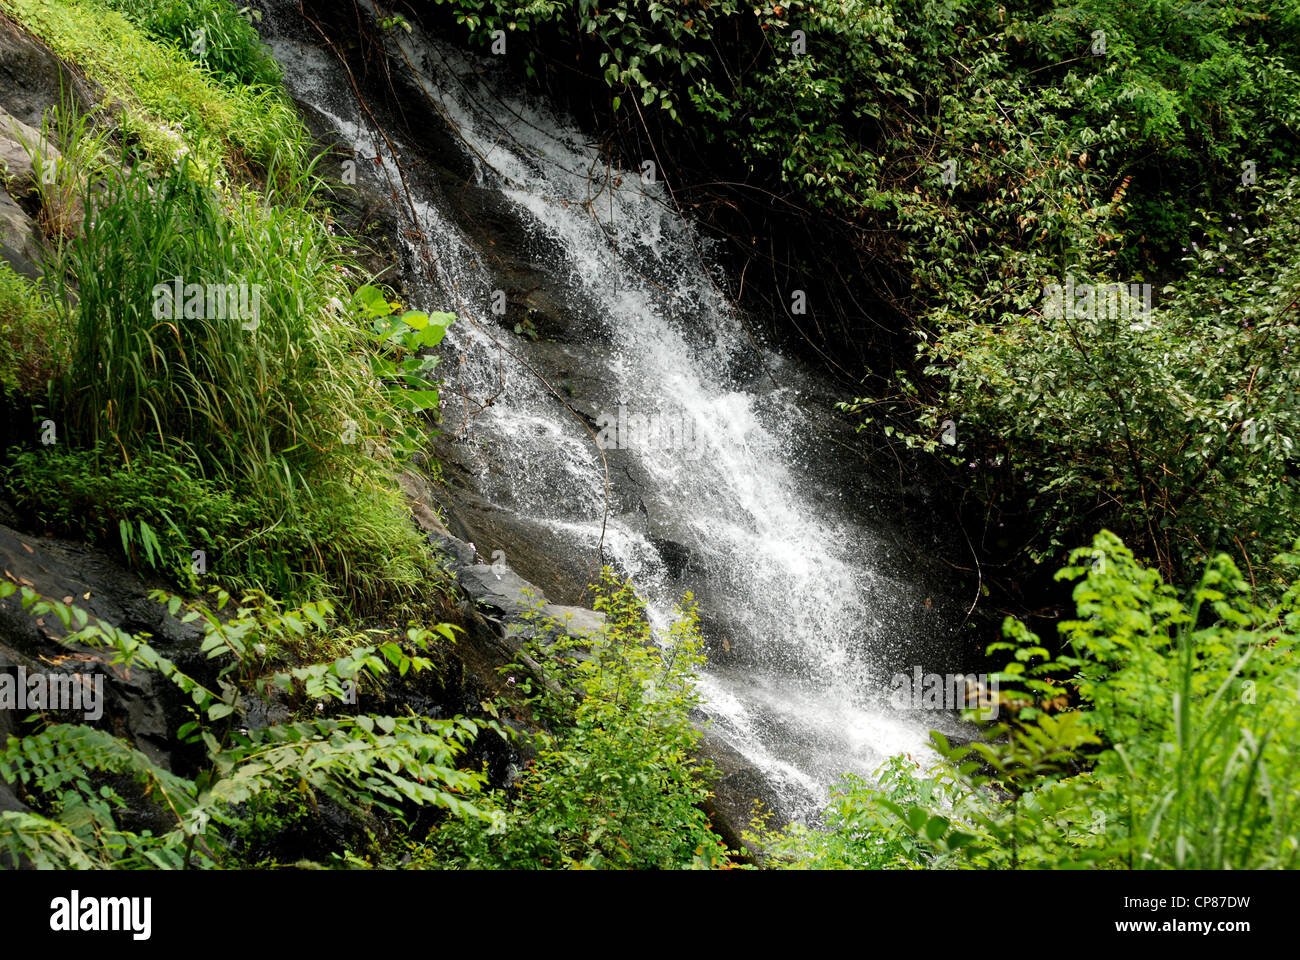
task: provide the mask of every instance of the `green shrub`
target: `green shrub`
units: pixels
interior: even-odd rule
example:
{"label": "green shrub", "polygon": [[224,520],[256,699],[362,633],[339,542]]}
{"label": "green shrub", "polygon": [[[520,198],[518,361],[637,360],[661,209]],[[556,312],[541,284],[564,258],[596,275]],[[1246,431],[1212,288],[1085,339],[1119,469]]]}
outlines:
{"label": "green shrub", "polygon": [[[958,461],[975,460],[974,486],[991,502],[1006,508],[1025,499],[1041,532],[1033,546],[1040,557],[1049,558],[1100,522],[1116,528],[1168,575],[1188,576],[1214,554],[1226,550],[1243,561],[1260,586],[1268,586],[1267,563],[1300,536],[1300,392],[1294,359],[1300,352],[1300,331],[1295,322],[1300,296],[1300,270],[1294,254],[1300,241],[1300,179],[1242,191],[1240,213],[1201,211],[1196,240],[1187,241],[1185,278],[1159,293],[1155,311],[1140,320],[1051,316],[1043,310],[1041,289],[994,325],[955,312],[943,314],[943,331],[923,346],[932,373],[946,384],[941,400],[924,405],[923,434],[932,450],[943,418],[958,420]],[[1072,272],[1077,283],[1111,280],[1097,259],[1084,261]],[[988,469],[1000,457],[1006,468]]]}
{"label": "green shrub", "polygon": [[488,827],[463,820],[443,826],[431,841],[438,862],[457,866],[509,868],[659,868],[712,867],[726,863],[726,852],[700,806],[708,796],[708,768],[694,756],[700,737],[689,715],[700,699],[695,689],[695,671],[703,661],[696,610],[687,594],[668,642],[662,648],[651,641],[643,600],[605,569],[594,606],[607,617],[604,629],[588,639],[570,637],[535,613],[529,622],[537,637],[526,645],[519,688],[536,715],[552,732],[537,735],[535,757],[510,791],[496,796],[502,816]]}
{"label": "green shrub", "polygon": [[48,383],[61,375],[68,361],[69,336],[60,313],[54,309],[45,289],[18,274],[5,261],[0,261],[0,399],[11,399],[21,396],[36,398],[44,394]]}
{"label": "green shrub", "polygon": [[246,84],[278,89],[282,81],[280,67],[261,40],[253,23],[254,15],[250,7],[239,10],[227,0],[104,0],[105,5],[117,10],[145,30],[150,37],[173,44],[182,52],[212,72],[228,86]]}
{"label": "green shrub", "polygon": [[[953,807],[962,804],[970,796],[953,774],[938,769],[918,774],[919,763],[907,756],[894,756],[885,762],[870,781],[855,775],[846,775],[833,791],[816,827],[793,824],[774,830],[766,817],[759,815],[745,836],[760,852],[764,867],[787,869],[901,869],[942,866],[955,859],[963,844],[974,837],[949,829]],[[913,810],[946,810],[948,816],[926,814],[925,821],[909,812]],[[946,850],[936,851],[934,841],[946,835]]]}

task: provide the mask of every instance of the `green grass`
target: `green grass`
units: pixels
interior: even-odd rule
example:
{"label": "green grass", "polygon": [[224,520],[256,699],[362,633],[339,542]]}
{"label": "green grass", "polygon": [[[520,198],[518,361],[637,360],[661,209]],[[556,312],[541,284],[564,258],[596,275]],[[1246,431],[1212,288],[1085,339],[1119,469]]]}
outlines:
{"label": "green grass", "polygon": [[[190,555],[204,550],[209,576],[231,587],[264,589],[289,599],[326,594],[368,609],[425,595],[437,574],[395,484],[395,458],[384,452],[396,436],[418,432],[419,421],[377,382],[370,366],[375,342],[353,305],[356,264],[326,223],[304,131],[282,90],[267,84],[279,76],[247,23],[240,17],[221,72],[196,63],[167,32],[181,22],[180,7],[130,8],[153,32],[90,0],[0,0],[2,7],[95,79],[122,105],[116,130],[61,108],[46,119],[46,133],[64,152],[51,177],[37,176],[42,221],[51,242],[45,278],[49,298],[14,277],[0,278],[5,337],[22,341],[0,369],[4,390],[36,398],[50,381],[48,410],[59,429],[59,448],[37,447],[12,459],[9,489],[26,509],[52,527],[119,544],[130,561],[194,586]],[[184,287],[233,291],[256,315],[222,313],[206,295],[191,309],[161,310],[160,292],[179,276]],[[200,2],[194,16],[226,17],[225,6]],[[66,331],[57,349],[46,346],[42,331]]]}
{"label": "green grass", "polygon": [[[81,232],[63,244],[47,275],[62,324],[73,333],[70,359],[52,394],[63,437],[79,451],[71,461],[45,449],[18,458],[12,488],[26,505],[58,526],[78,526],[90,536],[118,536],[131,560],[184,576],[193,548],[223,558],[215,573],[236,586],[258,586],[290,598],[313,592],[353,598],[367,604],[414,594],[431,571],[427,556],[406,514],[388,462],[364,439],[383,440],[393,427],[408,425],[371,374],[362,329],[337,306],[353,300],[347,277],[356,266],[309,206],[312,184],[294,181],[281,192],[224,191],[182,162],[157,175],[144,165],[104,170],[97,194],[84,196],[88,214]],[[214,312],[208,299],[167,312],[159,296],[175,277],[210,290],[243,286],[256,316]],[[218,517],[196,518],[196,503],[229,496]],[[171,464],[160,473],[153,469],[161,457]]]}
{"label": "green grass", "polygon": [[[59,144],[64,159],[38,184],[42,223],[51,242],[44,292],[11,274],[0,275],[0,333],[16,346],[0,362],[0,387],[8,394],[47,395],[60,443],[10,455],[9,493],[44,525],[119,546],[130,561],[192,587],[206,577],[235,588],[258,588],[291,599],[324,595],[355,603],[358,612],[427,595],[439,575],[405,508],[389,447],[406,450],[421,421],[373,374],[374,337],[353,309],[356,264],[326,223],[304,129],[278,83],[279,73],[250,24],[223,2],[113,4],[90,0],[0,0],[0,7],[94,79],[124,108],[113,113],[116,129],[62,107],[47,118],[45,135]],[[196,309],[161,310],[160,292],[178,276],[184,286],[237,290],[256,316],[222,313],[204,296]],[[186,30],[206,25],[203,49],[185,44]],[[196,575],[189,559],[197,549],[205,553],[207,570]]]}
{"label": "green grass", "polygon": [[104,5],[118,11],[140,27],[153,39],[167,45],[173,45],[184,55],[200,64],[227,86],[260,85],[271,88],[278,87],[282,80],[280,67],[263,44],[253,23],[227,0],[103,0]]}
{"label": "green grass", "polygon": [[[16,452],[4,479],[7,491],[19,508],[46,530],[84,537],[110,551],[120,550],[134,566],[154,571],[191,590],[212,582],[231,590],[255,589],[293,600],[309,597],[391,597],[428,582],[432,571],[402,515],[402,503],[393,489],[380,483],[349,485],[336,481],[310,485],[294,511],[249,484],[231,485],[204,478],[198,461],[148,445],[125,463],[116,449],[69,449],[58,446]],[[194,551],[202,551],[202,567],[197,569]]]}
{"label": "green grass", "polygon": [[108,98],[122,103],[121,125],[155,162],[167,162],[188,153],[202,168],[226,170],[242,176],[259,173],[274,163],[292,173],[303,163],[309,138],[282,89],[264,84],[227,84],[225,78],[190,60],[177,45],[153,41],[147,32],[119,12],[93,0],[0,0],[0,8],[47,43],[56,54],[77,66],[103,86]]}
{"label": "green grass", "polygon": [[[283,460],[292,474],[306,474],[323,458],[334,457],[345,422],[368,420],[361,388],[353,386],[365,371],[342,327],[323,316],[329,296],[348,294],[337,278],[345,263],[321,224],[302,209],[254,202],[250,197],[223,198],[210,183],[196,180],[184,162],[155,180],[141,167],[111,174],[103,195],[92,200],[89,222],[51,271],[50,281],[68,307],[76,327],[76,347],[60,392],[75,429],[87,444],[112,441],[130,450],[148,438],[180,437],[194,446],[208,471],[275,485]],[[187,285],[240,285],[249,307],[260,307],[255,317],[213,315],[205,298],[200,313],[159,317],[158,288],[178,276]]]}

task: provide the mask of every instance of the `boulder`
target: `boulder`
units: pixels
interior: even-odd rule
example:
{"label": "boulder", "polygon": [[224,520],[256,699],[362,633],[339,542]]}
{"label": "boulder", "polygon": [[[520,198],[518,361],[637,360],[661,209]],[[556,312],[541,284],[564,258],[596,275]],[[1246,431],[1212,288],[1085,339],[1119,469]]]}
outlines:
{"label": "boulder", "polygon": [[40,130],[25,123],[10,114],[0,104],[0,170],[3,174],[7,188],[14,197],[23,197],[36,187],[32,154],[37,154],[47,161],[57,162],[61,155],[57,147],[45,141]]}
{"label": "boulder", "polygon": [[741,835],[748,828],[757,811],[772,815],[769,824],[783,825],[791,819],[774,789],[759,769],[708,727],[703,727],[699,753],[701,758],[712,765],[715,775],[711,788],[712,796],[705,806],[714,830],[731,849],[756,856],[760,851],[753,843],[742,840]]}

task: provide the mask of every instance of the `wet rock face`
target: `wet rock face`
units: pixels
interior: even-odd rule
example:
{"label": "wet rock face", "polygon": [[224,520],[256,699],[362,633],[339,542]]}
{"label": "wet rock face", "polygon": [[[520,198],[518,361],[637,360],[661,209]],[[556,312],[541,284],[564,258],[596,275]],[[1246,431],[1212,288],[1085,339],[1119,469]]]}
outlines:
{"label": "wet rock face", "polygon": [[41,273],[39,263],[41,256],[41,233],[32,218],[14,202],[7,193],[0,192],[0,257],[18,273],[32,280],[38,279]]}
{"label": "wet rock face", "polygon": [[770,816],[769,824],[780,825],[789,822],[791,812],[785,809],[779,796],[763,776],[762,772],[722,739],[710,735],[706,728],[699,755],[712,766],[715,774],[712,786],[713,795],[705,809],[715,830],[731,849],[754,854],[761,852],[754,845],[741,839],[757,811]]}
{"label": "wet rock face", "polygon": [[[42,139],[41,130],[46,111],[66,102],[83,112],[91,111],[101,94],[97,86],[63,63],[44,45],[0,12],[0,172],[5,190],[0,191],[0,256],[17,272],[33,280],[40,277],[44,240],[35,218],[39,208],[34,179],[32,152],[41,157],[47,165],[58,160],[59,150]],[[81,215],[78,201],[76,208],[57,213],[78,224]]]}
{"label": "wet rock face", "polygon": [[431,545],[447,556],[449,568],[468,597],[487,618],[501,625],[502,639],[517,653],[523,638],[537,632],[528,622],[530,612],[534,612],[540,620],[557,623],[570,636],[583,637],[598,633],[604,626],[605,616],[585,607],[550,603],[540,589],[509,568],[501,558],[492,563],[482,562],[474,547],[449,535],[434,535],[430,537]]}
{"label": "wet rock face", "polygon": [[[368,185],[357,218],[390,216],[394,236],[426,241],[398,244],[399,269],[384,278],[403,285],[412,304],[459,314],[442,350],[443,411],[433,450],[443,469],[430,501],[446,519],[446,548],[480,634],[461,650],[498,666],[510,660],[525,582],[556,605],[584,606],[601,564],[610,562],[652,596],[660,615],[687,589],[697,596],[713,676],[748,693],[734,678],[773,672],[823,674],[848,663],[845,689],[870,689],[855,668],[871,657],[885,673],[916,663],[946,663],[953,641],[953,573],[937,557],[954,555],[934,533],[944,527],[937,511],[899,497],[903,469],[890,449],[863,458],[852,420],[835,410],[844,393],[821,372],[772,354],[729,324],[675,218],[644,191],[619,196],[617,223],[590,205],[594,193],[613,201],[617,183],[587,177],[588,195],[561,171],[587,170],[586,140],[570,126],[473,87],[470,77],[491,74],[491,62],[474,64],[454,82],[433,78],[452,92],[442,109],[432,106],[402,52],[356,33],[351,22],[328,25],[366,101],[364,115],[380,124],[403,171],[400,189]],[[632,411],[682,411],[707,434],[713,457],[659,442],[644,450],[596,446],[603,419],[626,403]],[[323,102],[338,121],[332,136],[351,142],[357,110],[352,90],[314,80],[328,78],[307,49],[297,49],[297,89],[306,109]],[[764,777],[731,752],[725,776],[741,826]],[[414,58],[456,63],[458,54],[417,37]],[[757,724],[731,739],[738,747],[773,724]],[[742,708],[763,719],[770,701],[758,699]],[[370,156],[366,172],[382,171],[363,141],[348,147]],[[855,656],[823,657],[825,646],[848,647]],[[477,115],[475,103],[502,104]]]}

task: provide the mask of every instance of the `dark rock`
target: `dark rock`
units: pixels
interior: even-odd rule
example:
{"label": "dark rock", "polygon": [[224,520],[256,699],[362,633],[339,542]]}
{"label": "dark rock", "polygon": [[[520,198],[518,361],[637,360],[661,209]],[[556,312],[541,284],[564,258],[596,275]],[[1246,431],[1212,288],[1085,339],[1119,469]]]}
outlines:
{"label": "dark rock", "polygon": [[540,620],[541,632],[552,635],[558,632],[581,638],[599,631],[604,626],[604,616],[588,608],[549,603],[542,591],[500,561],[491,564],[481,563],[473,546],[450,535],[432,535],[429,541],[447,556],[449,568],[466,594],[500,626],[501,635],[508,649],[517,651],[524,638],[538,635],[539,629],[531,620]]}
{"label": "dark rock", "polygon": [[[131,634],[149,633],[151,644],[185,668],[205,669],[206,660],[199,653],[200,629],[170,616],[164,606],[148,597],[149,587],[112,557],[94,548],[53,538],[30,536],[0,524],[0,575],[47,598],[83,608],[90,616]],[[111,663],[112,655],[85,644],[64,641],[69,632],[52,613],[37,617],[22,609],[18,593],[0,601],[0,668],[23,666],[30,671],[73,673],[102,678],[105,713],[98,724],[125,738],[156,762],[169,765],[172,733],[183,719],[179,695],[166,680],[153,672]]]}
{"label": "dark rock", "polygon": [[711,764],[715,772],[712,788],[713,794],[705,809],[715,830],[731,849],[757,854],[758,848],[741,838],[742,832],[748,829],[757,811],[771,815],[771,823],[782,825],[790,821],[789,812],[785,810],[778,796],[759,769],[709,729],[705,727],[698,755]]}
{"label": "dark rock", "polygon": [[28,195],[35,187],[35,177],[32,153],[38,154],[44,161],[56,163],[61,155],[57,147],[45,141],[40,130],[25,123],[9,114],[0,103],[0,164],[10,193],[16,197]]}
{"label": "dark rock", "polygon": [[47,46],[5,15],[0,14],[0,90],[5,91],[5,107],[11,114],[30,126],[39,128],[46,110],[67,100],[82,112],[89,111],[100,98],[100,88],[74,68],[62,62]]}

